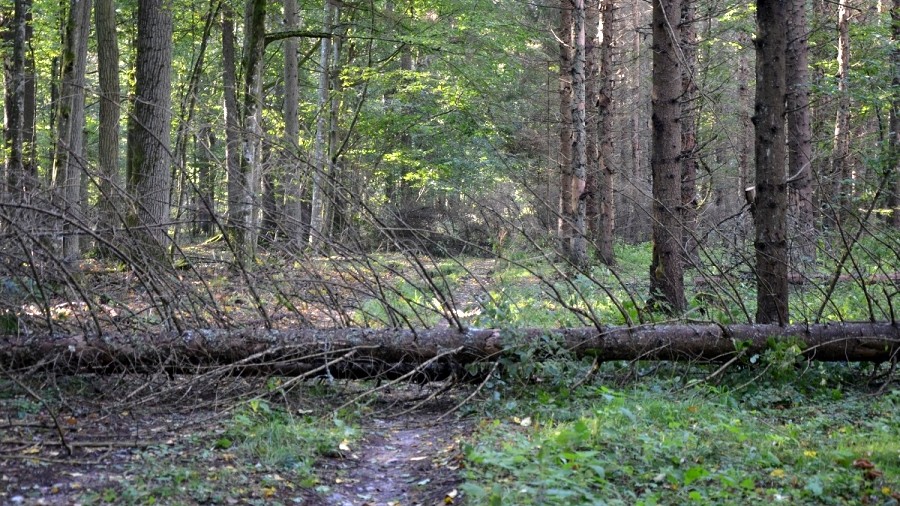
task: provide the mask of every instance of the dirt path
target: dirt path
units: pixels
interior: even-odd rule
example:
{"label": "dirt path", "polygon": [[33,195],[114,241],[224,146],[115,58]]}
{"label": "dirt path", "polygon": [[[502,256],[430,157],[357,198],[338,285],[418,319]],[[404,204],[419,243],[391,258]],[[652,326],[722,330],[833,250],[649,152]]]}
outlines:
{"label": "dirt path", "polygon": [[322,495],[324,504],[343,506],[371,506],[460,504],[457,487],[461,480],[458,470],[461,456],[458,439],[467,431],[467,424],[452,419],[435,426],[429,425],[430,419],[405,419],[376,419],[364,429],[368,433],[351,451],[348,458],[330,460],[323,463],[323,476],[331,490]]}

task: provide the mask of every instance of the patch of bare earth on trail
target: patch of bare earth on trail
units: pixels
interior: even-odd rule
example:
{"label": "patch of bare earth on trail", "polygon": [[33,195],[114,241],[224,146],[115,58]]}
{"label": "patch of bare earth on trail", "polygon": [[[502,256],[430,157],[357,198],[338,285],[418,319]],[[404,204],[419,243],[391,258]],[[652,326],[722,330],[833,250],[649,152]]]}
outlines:
{"label": "patch of bare earth on trail", "polygon": [[417,415],[391,419],[374,419],[363,428],[364,437],[343,459],[330,459],[321,464],[323,480],[329,481],[328,490],[323,490],[323,503],[340,506],[425,505],[460,504],[457,486],[462,482],[459,472],[462,459],[460,441],[470,424],[452,418],[436,423],[433,416]]}

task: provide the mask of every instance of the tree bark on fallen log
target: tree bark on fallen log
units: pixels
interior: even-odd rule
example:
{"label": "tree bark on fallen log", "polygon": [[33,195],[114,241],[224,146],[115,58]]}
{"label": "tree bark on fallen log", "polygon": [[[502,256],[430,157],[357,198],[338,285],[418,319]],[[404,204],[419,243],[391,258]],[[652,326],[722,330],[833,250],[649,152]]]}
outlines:
{"label": "tree bark on fallen log", "polygon": [[350,378],[396,378],[408,375],[411,380],[431,381],[464,374],[464,365],[491,360],[519,346],[529,345],[548,335],[559,340],[577,356],[593,356],[602,361],[629,360],[727,361],[739,353],[749,354],[763,353],[773,341],[793,340],[808,359],[821,361],[878,362],[896,360],[900,349],[900,326],[888,323],[835,323],[781,327],[776,325],[662,325],[635,327],[578,328],[553,330],[537,329],[471,329],[464,333],[447,328],[416,331],[391,329],[317,329],[260,331],[244,330],[196,330],[180,334],[77,336],[0,336],[0,366],[8,372],[47,370],[65,374],[130,372],[141,373],[199,374],[214,371],[232,374],[261,374],[279,376],[328,376]]}

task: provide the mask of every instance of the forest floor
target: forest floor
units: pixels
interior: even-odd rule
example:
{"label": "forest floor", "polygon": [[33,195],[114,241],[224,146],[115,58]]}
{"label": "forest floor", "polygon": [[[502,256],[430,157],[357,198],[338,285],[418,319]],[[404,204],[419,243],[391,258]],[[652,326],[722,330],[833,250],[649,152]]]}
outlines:
{"label": "forest floor", "polygon": [[[295,406],[296,417],[289,419],[263,399],[248,400],[250,408],[230,407],[207,398],[189,410],[167,404],[135,406],[107,397],[100,402],[89,397],[90,388],[75,396],[72,388],[84,388],[91,379],[55,387],[65,401],[52,411],[35,397],[12,391],[10,383],[0,383],[0,504],[49,505],[90,504],[292,504],[352,506],[453,504],[459,493],[461,461],[460,438],[470,431],[471,423],[449,415],[437,423],[456,395],[449,390],[439,402],[420,402],[434,391],[430,388],[401,386],[351,414],[352,424],[322,416],[300,406],[326,405],[325,398],[299,397],[277,399]],[[338,389],[355,389],[360,385],[346,385]]]}

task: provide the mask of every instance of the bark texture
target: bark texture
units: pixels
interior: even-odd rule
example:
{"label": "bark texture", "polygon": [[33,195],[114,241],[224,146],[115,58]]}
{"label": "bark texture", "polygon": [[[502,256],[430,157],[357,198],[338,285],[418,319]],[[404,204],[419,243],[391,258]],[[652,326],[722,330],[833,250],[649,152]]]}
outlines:
{"label": "bark texture", "polygon": [[677,46],[680,40],[681,0],[658,1],[654,0],[652,17],[653,41],[652,128],[653,236],[653,255],[650,270],[650,298],[660,309],[672,313],[680,313],[686,306],[684,291],[682,255],[682,168],[681,163],[682,149],[680,119],[681,109],[682,74]]}
{"label": "bark texture", "polygon": [[80,243],[76,224],[82,221],[81,178],[84,169],[85,79],[91,0],[71,0],[65,33],[66,43],[62,61],[62,75],[57,119],[58,123],[53,177],[59,209],[63,210],[64,221],[61,225],[63,232],[62,253],[64,258],[69,261],[77,260],[80,256]]}
{"label": "bark texture", "polygon": [[697,185],[698,159],[697,133],[699,121],[700,101],[699,89],[696,83],[697,74],[697,46],[698,42],[695,22],[696,0],[682,0],[681,13],[681,52],[683,56],[682,81],[681,116],[682,155],[681,162],[681,198],[682,202],[681,217],[683,225],[682,238],[683,249],[682,256],[686,263],[691,262],[698,256],[697,247],[697,216],[698,212]]}
{"label": "bark texture", "polygon": [[585,0],[574,0],[573,17],[573,31],[574,37],[573,58],[571,70],[571,79],[573,92],[572,109],[572,128],[573,132],[572,151],[572,194],[574,215],[572,216],[573,228],[569,251],[569,260],[573,265],[582,267],[587,265],[586,215],[586,190],[587,143],[586,120],[586,54]]}
{"label": "bark texture", "polygon": [[[299,90],[298,49],[296,37],[286,38],[283,44],[284,67],[283,74],[285,91],[282,110],[284,119],[284,136],[287,179],[284,208],[285,208],[284,225],[288,241],[296,247],[302,245],[303,229],[302,203],[303,193],[303,164],[299,163]],[[297,0],[283,0],[283,26],[286,31],[297,29]]]}
{"label": "bark texture", "polygon": [[615,265],[614,244],[615,218],[615,202],[614,193],[616,172],[612,161],[613,149],[613,117],[611,109],[613,86],[615,75],[612,65],[614,26],[614,0],[601,0],[600,13],[599,67],[597,102],[597,126],[599,141],[597,176],[597,194],[596,199],[599,205],[599,210],[596,224],[597,228],[596,239],[597,254],[600,261],[609,266]]}
{"label": "bark texture", "polygon": [[887,174],[893,176],[893,180],[888,179],[888,185],[892,186],[888,206],[892,211],[890,220],[894,227],[900,229],[900,90],[900,74],[900,0],[893,0],[891,11],[891,39],[894,48],[891,54],[891,62],[893,74],[892,81],[892,87],[895,91],[891,100],[889,116],[889,150]]}
{"label": "bark texture", "polygon": [[757,50],[755,123],[756,145],[756,196],[754,206],[756,277],[757,281],[757,323],[788,324],[788,260],[787,237],[787,187],[785,171],[785,62],[787,5],[779,0],[758,0],[757,7],[758,35],[756,41]]}
{"label": "bark texture", "polygon": [[422,331],[358,329],[271,331],[221,331],[213,330],[143,336],[123,335],[106,335],[99,337],[0,336],[0,364],[8,371],[30,368],[52,370],[59,373],[111,373],[116,372],[201,374],[214,367],[231,366],[226,372],[234,374],[302,375],[318,369],[320,375],[326,375],[324,364],[329,363],[329,373],[338,378],[398,377],[426,363],[434,366],[423,370],[417,379],[436,380],[463,372],[463,365],[497,358],[500,354],[551,336],[559,340],[577,356],[594,356],[601,360],[695,360],[724,362],[742,352],[747,358],[763,352],[779,341],[792,340],[800,346],[805,357],[812,360],[841,362],[854,361],[882,362],[896,359],[900,348],[900,328],[891,324],[861,323],[780,326],[774,325],[666,325],[634,328],[622,327],[563,329],[559,330],[525,329],[510,330],[472,329],[462,334],[452,329],[435,329]]}
{"label": "bark texture", "polygon": [[788,135],[788,166],[792,233],[796,250],[805,260],[814,260],[816,256],[816,246],[817,232],[815,226],[815,211],[813,189],[812,158],[812,137],[809,96],[808,33],[806,10],[806,2],[802,0],[790,0],[789,7],[787,32],[786,75]]}
{"label": "bark texture", "polygon": [[[314,251],[319,251],[325,239],[326,194],[325,187],[328,177],[326,173],[328,164],[327,150],[328,122],[330,115],[328,109],[330,102],[329,97],[331,45],[330,40],[322,39],[320,46],[319,63],[318,106],[313,153],[313,178],[309,243]],[[323,31],[329,33],[333,31],[335,7],[331,4],[331,0],[324,0]]]}
{"label": "bark texture", "polygon": [[171,181],[170,176],[171,159],[170,152],[171,108],[172,16],[172,4],[167,0],[140,0],[138,6],[134,108],[129,125],[128,138],[128,190],[134,206],[129,220],[135,231],[141,253],[156,258],[162,257],[168,244]]}
{"label": "bark texture", "polygon": [[222,22],[222,58],[223,102],[225,119],[225,163],[228,180],[227,187],[227,222],[226,226],[228,234],[231,238],[236,239],[238,235],[243,233],[242,221],[246,212],[244,208],[246,200],[240,165],[240,147],[241,143],[240,116],[238,108],[237,93],[235,50],[235,33],[234,13],[226,3],[223,7]]}
{"label": "bark texture", "polygon": [[559,74],[560,114],[558,166],[561,175],[560,180],[560,205],[558,231],[563,256],[569,258],[571,254],[571,240],[574,234],[574,216],[576,211],[573,196],[573,179],[572,168],[573,152],[572,148],[574,133],[572,129],[573,121],[572,116],[573,90],[571,78],[573,35],[573,17],[572,0],[560,0],[559,51]]}
{"label": "bark texture", "polygon": [[119,131],[120,109],[119,57],[118,40],[116,29],[115,0],[95,0],[95,17],[100,94],[99,99],[99,182],[98,187],[100,194],[98,201],[99,220],[98,235],[107,242],[114,241],[114,229],[121,223],[120,212],[122,201],[122,181],[119,168]]}
{"label": "bark texture", "polygon": [[837,53],[838,75],[837,110],[835,120],[833,139],[832,156],[833,199],[831,203],[833,220],[841,220],[849,210],[850,193],[852,190],[849,158],[850,152],[850,107],[849,84],[850,48],[849,27],[850,9],[849,0],[839,2],[837,27],[838,35]]}

